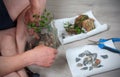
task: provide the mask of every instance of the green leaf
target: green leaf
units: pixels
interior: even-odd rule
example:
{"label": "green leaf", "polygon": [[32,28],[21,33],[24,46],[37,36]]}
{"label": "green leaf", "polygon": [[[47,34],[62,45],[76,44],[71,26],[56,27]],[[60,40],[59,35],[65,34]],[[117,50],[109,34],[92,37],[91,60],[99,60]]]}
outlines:
{"label": "green leaf", "polygon": [[41,32],[41,28],[36,28],[36,30],[34,31],[38,32],[36,33]]}
{"label": "green leaf", "polygon": [[42,21],[43,20],[46,18],[43,14],[41,17]]}
{"label": "green leaf", "polygon": [[35,24],[35,23],[31,23],[31,27],[37,26]]}
{"label": "green leaf", "polygon": [[[45,9],[41,17],[40,16],[41,20],[39,20],[39,26],[36,26],[36,23],[29,23],[28,26],[29,29],[34,29],[35,32],[41,32],[42,27],[49,29],[50,29],[50,26],[49,25],[51,21],[53,18],[53,17],[50,12],[49,12]],[[35,19],[39,17],[39,15],[35,14],[33,16]]]}
{"label": "green leaf", "polygon": [[81,33],[81,29],[77,26],[76,28],[75,26],[75,30],[77,31],[77,34],[80,34]]}
{"label": "green leaf", "polygon": [[77,29],[77,34],[80,34],[81,32],[81,30],[79,29]]}
{"label": "green leaf", "polygon": [[40,21],[39,25],[41,26],[45,26],[45,22],[44,21]]}
{"label": "green leaf", "polygon": [[48,22],[48,18],[46,18],[45,17],[44,22]]}
{"label": "green leaf", "polygon": [[48,11],[47,16],[50,16],[50,13]]}
{"label": "green leaf", "polygon": [[83,33],[85,33],[85,31],[83,30],[80,31]]}

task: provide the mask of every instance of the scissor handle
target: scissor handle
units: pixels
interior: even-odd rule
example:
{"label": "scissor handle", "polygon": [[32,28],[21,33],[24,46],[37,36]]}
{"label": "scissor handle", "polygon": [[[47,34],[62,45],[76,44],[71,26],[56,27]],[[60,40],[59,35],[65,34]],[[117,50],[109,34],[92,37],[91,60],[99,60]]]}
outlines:
{"label": "scissor handle", "polygon": [[101,49],[105,49],[115,53],[120,53],[120,50],[113,48],[106,46],[103,44],[98,44],[98,45]]}
{"label": "scissor handle", "polygon": [[107,39],[100,39],[99,41],[100,43],[105,42],[109,40],[112,40],[114,42],[120,42],[120,38],[111,38]]}
{"label": "scissor handle", "polygon": [[120,38],[112,38],[110,39],[114,42],[120,42]]}
{"label": "scissor handle", "polygon": [[103,43],[109,40],[110,39],[101,39],[100,38],[99,43]]}
{"label": "scissor handle", "polygon": [[98,46],[103,49],[105,47],[104,42],[108,41],[108,39],[100,39],[98,43]]}
{"label": "scissor handle", "polygon": [[115,53],[120,53],[120,50],[106,46],[105,44],[104,46],[104,42],[109,41],[107,40],[112,40],[114,42],[120,42],[120,38],[111,38],[109,39],[100,39],[99,42],[98,46],[103,49],[106,49]]}

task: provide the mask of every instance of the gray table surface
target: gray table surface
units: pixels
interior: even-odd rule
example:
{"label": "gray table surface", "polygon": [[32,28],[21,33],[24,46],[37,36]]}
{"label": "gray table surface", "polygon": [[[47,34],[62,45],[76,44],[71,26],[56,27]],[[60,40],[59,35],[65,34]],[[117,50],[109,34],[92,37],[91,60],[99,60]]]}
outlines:
{"label": "gray table surface", "polygon": [[[109,25],[109,30],[104,32],[91,37],[87,38],[83,40],[76,41],[69,44],[67,44],[58,48],[58,53],[55,62],[52,66],[53,67],[47,68],[43,68],[35,66],[30,66],[30,69],[34,72],[40,73],[41,77],[72,77],[70,70],[68,66],[67,61],[65,55],[66,48],[67,49],[72,48],[78,46],[82,46],[88,44],[88,39],[97,40],[101,38],[107,38],[116,37],[120,37],[120,8],[120,0],[47,0],[47,7],[50,11],[54,13],[55,19],[65,18],[68,17],[72,17],[85,12],[89,10],[92,10],[94,14],[94,15],[98,20],[101,24],[103,24],[105,23]],[[116,70],[111,71],[96,75],[90,77],[120,77],[120,69],[116,69]],[[116,47],[120,49],[120,44],[116,44]]]}

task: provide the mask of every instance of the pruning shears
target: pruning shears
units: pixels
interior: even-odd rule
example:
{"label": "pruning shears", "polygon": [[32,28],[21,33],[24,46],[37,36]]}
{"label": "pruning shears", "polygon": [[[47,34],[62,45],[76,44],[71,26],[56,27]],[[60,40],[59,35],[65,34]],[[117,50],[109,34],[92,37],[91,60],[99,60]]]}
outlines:
{"label": "pruning shears", "polygon": [[104,44],[104,42],[106,42],[110,40],[112,40],[113,44],[115,42],[120,42],[120,38],[111,38],[107,39],[99,39],[99,41],[96,41],[88,40],[92,42],[92,43],[88,45],[98,45],[98,47],[102,48],[100,49],[105,49],[115,53],[119,53],[120,55],[120,50],[119,50],[115,48],[109,47]]}

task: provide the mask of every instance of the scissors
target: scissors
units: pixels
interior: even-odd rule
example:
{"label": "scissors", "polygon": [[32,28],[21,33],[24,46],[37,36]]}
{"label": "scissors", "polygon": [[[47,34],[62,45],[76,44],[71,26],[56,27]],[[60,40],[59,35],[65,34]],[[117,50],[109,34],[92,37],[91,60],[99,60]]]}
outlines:
{"label": "scissors", "polygon": [[120,55],[120,50],[119,50],[115,48],[109,47],[105,45],[104,46],[104,42],[109,41],[107,40],[112,40],[113,44],[115,42],[120,42],[120,38],[111,38],[107,39],[99,39],[99,41],[96,41],[88,40],[92,42],[92,43],[88,45],[98,45],[101,49],[105,49],[115,53],[119,53]]}

